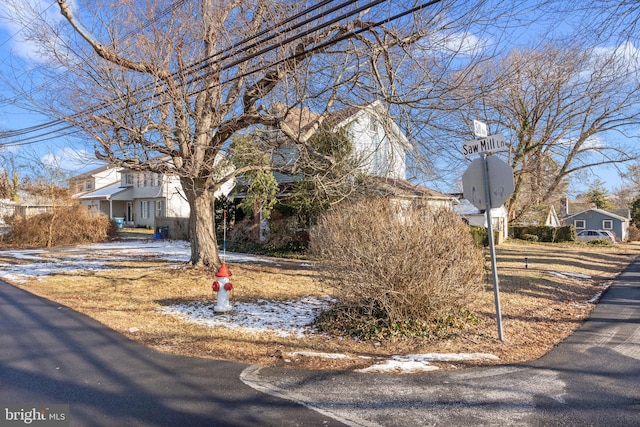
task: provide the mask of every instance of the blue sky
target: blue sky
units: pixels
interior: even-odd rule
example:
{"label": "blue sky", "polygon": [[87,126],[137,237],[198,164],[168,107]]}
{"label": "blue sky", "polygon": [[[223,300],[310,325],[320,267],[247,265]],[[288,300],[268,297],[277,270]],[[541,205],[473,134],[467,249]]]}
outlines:
{"label": "blue sky", "polygon": [[[79,173],[101,165],[92,154],[93,142],[87,139],[80,141],[61,137],[30,144],[22,144],[18,146],[9,145],[5,150],[20,153],[29,160],[38,159],[43,162],[53,164],[71,173]],[[28,77],[31,69],[40,66],[40,57],[34,44],[25,41],[21,25],[10,21],[5,17],[10,13],[11,5],[4,1],[0,5],[0,59],[2,74],[10,73],[16,75],[16,80],[21,80],[26,84],[31,84]],[[52,118],[20,108],[16,105],[17,97],[10,89],[2,85],[0,89],[0,132],[4,131],[22,129],[50,122]],[[39,12],[54,20],[61,20],[56,0],[20,0],[25,3],[31,2],[37,5]],[[2,140],[2,144],[12,141]]]}
{"label": "blue sky", "polygon": [[[56,164],[73,173],[80,173],[99,165],[93,158],[92,150],[93,142],[89,139],[68,141],[68,139],[62,138],[9,148],[13,150],[20,150],[28,153],[28,156],[37,156],[42,159],[54,159]],[[23,33],[20,26],[5,19],[0,19],[0,60],[3,72],[11,68],[16,69],[19,75],[26,76],[31,68],[39,66],[39,56],[33,45],[23,40]],[[0,131],[21,129],[48,122],[50,118],[31,112],[17,108],[11,101],[15,99],[15,95],[7,91],[6,87],[0,87]],[[506,36],[513,46],[525,46],[531,44],[543,32],[549,32],[547,25],[551,25],[556,35],[570,29],[570,22],[566,21],[560,25],[553,24],[553,17],[546,17],[552,20],[537,19],[526,27],[515,27]],[[608,189],[612,192],[622,184],[616,167],[603,167],[584,177],[577,177],[573,180],[572,189],[575,192],[598,177],[605,182]],[[20,0],[25,2],[30,1],[38,4],[40,12],[55,20],[60,20],[58,6],[55,0]],[[486,35],[468,33],[464,35],[467,44],[487,43]],[[4,1],[0,6],[0,16],[7,14],[7,5]]]}

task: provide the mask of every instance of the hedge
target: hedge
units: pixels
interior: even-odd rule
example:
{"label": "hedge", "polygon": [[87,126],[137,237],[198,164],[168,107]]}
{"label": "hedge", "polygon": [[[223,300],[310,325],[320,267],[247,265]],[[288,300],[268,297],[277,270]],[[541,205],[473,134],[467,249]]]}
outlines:
{"label": "hedge", "polygon": [[[577,241],[577,236],[575,228],[572,224],[568,226],[559,227],[541,226],[515,226],[510,228],[511,236],[516,239],[526,240],[531,240],[529,236],[537,236],[539,242],[573,242]],[[524,235],[528,235],[528,239]]]}

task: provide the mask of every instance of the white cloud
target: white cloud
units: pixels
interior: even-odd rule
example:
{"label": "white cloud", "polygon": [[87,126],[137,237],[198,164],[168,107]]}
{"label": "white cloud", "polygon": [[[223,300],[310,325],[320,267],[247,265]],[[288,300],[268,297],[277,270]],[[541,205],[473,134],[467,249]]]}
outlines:
{"label": "white cloud", "polygon": [[601,69],[610,70],[612,76],[625,76],[634,75],[640,79],[640,50],[630,40],[621,45],[608,47],[598,47],[593,49],[592,56],[591,66],[597,69]]}
{"label": "white cloud", "polygon": [[448,33],[444,31],[435,33],[417,43],[415,47],[416,51],[423,55],[431,56],[435,54],[461,58],[464,57],[472,57],[479,54],[486,49],[489,44],[489,40],[481,38],[469,32],[460,32]]}
{"label": "white cloud", "polygon": [[595,48],[593,52],[595,56],[608,57],[612,55],[626,62],[638,64],[639,57],[640,51],[631,41],[627,41],[621,45],[609,47],[599,47]]}
{"label": "white cloud", "polygon": [[468,33],[462,33],[444,34],[441,38],[432,40],[432,43],[437,46],[442,50],[449,52],[471,56],[483,50],[488,43],[475,35]]}
{"label": "white cloud", "polygon": [[103,164],[92,154],[83,149],[78,149],[70,147],[59,148],[56,152],[46,154],[39,159],[45,164],[66,171],[74,173],[80,173],[88,169],[97,167]]}
{"label": "white cloud", "polygon": [[[39,43],[30,38],[31,29],[35,29],[41,38],[46,34],[47,26],[42,24],[43,19],[47,22],[54,24],[62,20],[57,2],[53,0],[5,0],[0,3],[0,28],[5,33],[0,41],[8,47],[12,55],[31,62],[43,62],[44,59],[39,47]],[[52,32],[46,37],[54,37]],[[72,8],[75,2],[70,2]]]}

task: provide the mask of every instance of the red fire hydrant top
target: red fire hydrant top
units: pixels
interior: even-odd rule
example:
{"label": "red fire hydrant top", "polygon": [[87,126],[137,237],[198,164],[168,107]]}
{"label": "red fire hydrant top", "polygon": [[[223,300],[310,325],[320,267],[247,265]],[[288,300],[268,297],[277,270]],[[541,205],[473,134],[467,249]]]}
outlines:
{"label": "red fire hydrant top", "polygon": [[225,263],[222,263],[222,264],[218,269],[216,273],[216,277],[231,277],[232,275],[230,271]]}

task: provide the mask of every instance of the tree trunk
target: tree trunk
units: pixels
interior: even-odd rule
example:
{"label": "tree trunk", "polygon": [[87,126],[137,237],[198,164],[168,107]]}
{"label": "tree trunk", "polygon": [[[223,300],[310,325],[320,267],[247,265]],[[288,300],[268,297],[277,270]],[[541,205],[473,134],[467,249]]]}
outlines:
{"label": "tree trunk", "polygon": [[221,263],[218,252],[217,241],[215,231],[214,194],[206,189],[205,180],[196,180],[195,182],[191,180],[183,179],[182,182],[184,190],[190,206],[190,218],[189,225],[191,249],[191,256],[190,263],[195,266],[219,267]]}
{"label": "tree trunk", "polygon": [[47,248],[51,248],[53,245],[53,230],[58,217],[57,210],[55,204],[54,204],[51,217],[50,222],[48,225],[48,235],[46,245]]}

